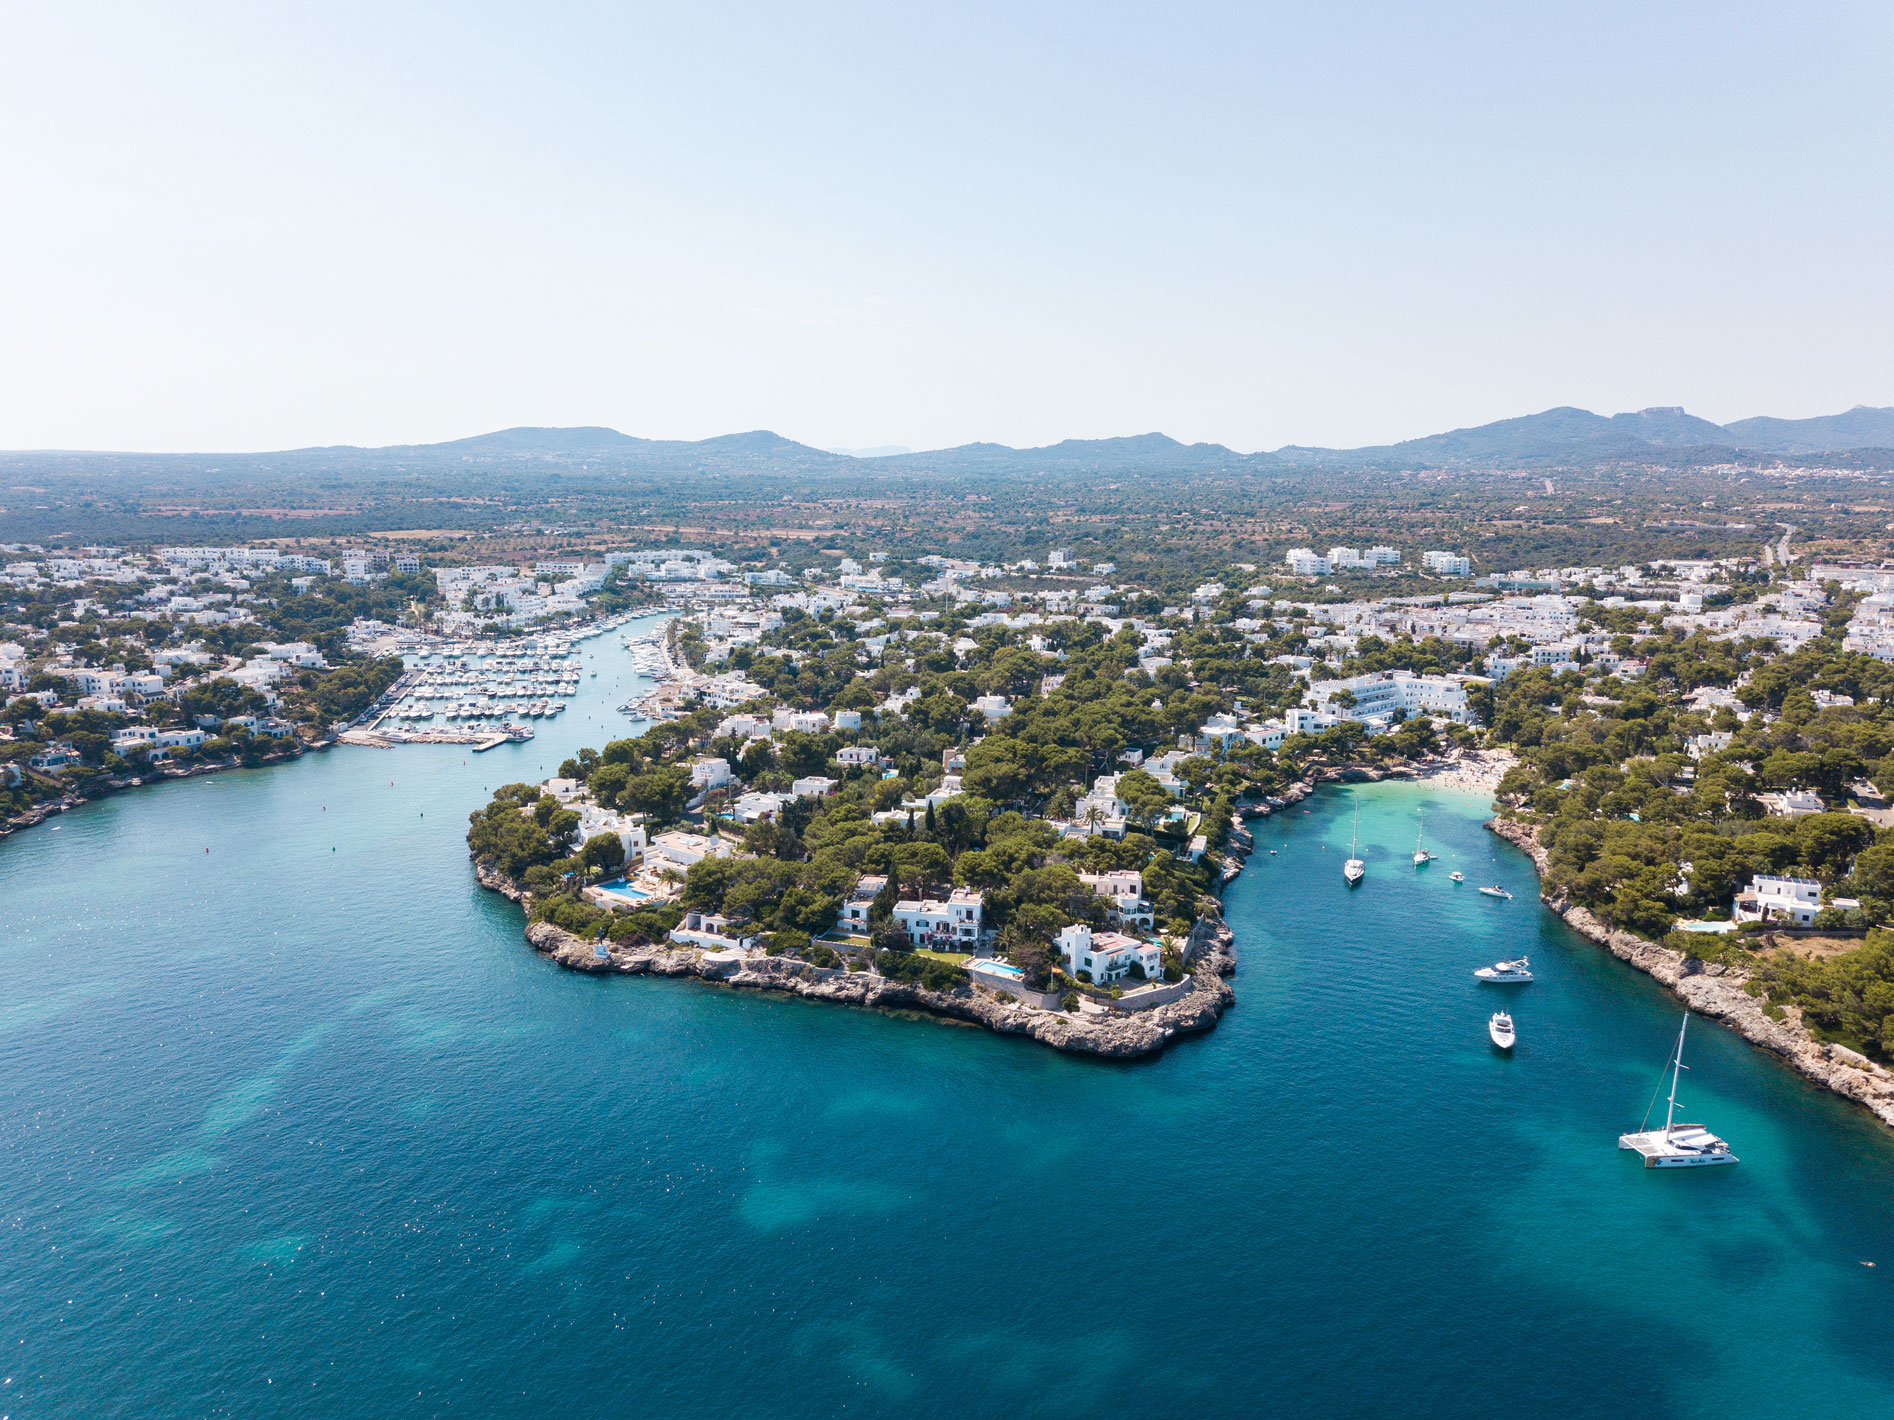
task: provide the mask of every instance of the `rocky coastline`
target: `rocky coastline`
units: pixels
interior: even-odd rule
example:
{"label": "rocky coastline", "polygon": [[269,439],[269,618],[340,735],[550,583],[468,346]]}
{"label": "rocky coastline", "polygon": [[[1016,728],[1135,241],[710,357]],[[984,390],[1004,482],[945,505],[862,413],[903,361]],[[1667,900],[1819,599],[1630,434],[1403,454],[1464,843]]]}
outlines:
{"label": "rocky coastline", "polygon": [[[548,922],[528,922],[524,934],[532,948],[565,969],[588,973],[686,977],[728,988],[771,990],[808,999],[875,1009],[914,1011],[945,1020],[981,1026],[1001,1034],[1027,1037],[1063,1051],[1124,1060],[1154,1055],[1179,1036],[1210,1030],[1236,998],[1225,978],[1234,972],[1233,934],[1218,916],[1206,916],[1193,932],[1190,990],[1176,1000],[1139,1012],[1084,1011],[1073,1013],[1032,1008],[1004,994],[970,986],[942,992],[884,977],[872,971],[821,967],[793,958],[713,952],[673,944],[595,945]],[[474,863],[479,884],[525,905],[527,895],[521,886],[485,863]]]}
{"label": "rocky coastline", "polygon": [[[714,952],[673,944],[593,944],[550,923],[528,921],[524,935],[532,948],[565,969],[587,973],[688,977],[730,988],[771,990],[810,999],[869,1008],[912,1011],[1036,1040],[1059,1050],[1120,1060],[1154,1055],[1179,1036],[1210,1030],[1236,999],[1227,978],[1235,973],[1234,935],[1214,909],[1193,928],[1189,952],[1191,989],[1176,1000],[1136,1012],[1094,1008],[1074,1013],[1032,1008],[1002,993],[971,986],[944,992],[884,977],[872,971],[824,968],[794,958]],[[1260,817],[1301,802],[1324,783],[1449,778],[1449,787],[1488,787],[1511,761],[1505,757],[1455,754],[1391,767],[1321,766],[1286,787],[1270,801],[1244,807],[1245,817]],[[530,909],[523,886],[478,859],[473,868],[480,885]],[[1232,830],[1230,863],[1215,891],[1227,889],[1254,845],[1250,834],[1239,825]]]}
{"label": "rocky coastline", "polygon": [[1695,1013],[1722,1023],[1819,1085],[1865,1107],[1883,1124],[1894,1128],[1894,1073],[1842,1046],[1816,1040],[1803,1024],[1798,1007],[1783,1006],[1783,1019],[1777,1021],[1764,1013],[1765,1000],[1747,993],[1748,975],[1719,963],[1708,963],[1610,926],[1587,909],[1544,887],[1548,858],[1535,827],[1496,816],[1486,828],[1530,855],[1541,878],[1541,901],[1581,935],[1666,986]]}

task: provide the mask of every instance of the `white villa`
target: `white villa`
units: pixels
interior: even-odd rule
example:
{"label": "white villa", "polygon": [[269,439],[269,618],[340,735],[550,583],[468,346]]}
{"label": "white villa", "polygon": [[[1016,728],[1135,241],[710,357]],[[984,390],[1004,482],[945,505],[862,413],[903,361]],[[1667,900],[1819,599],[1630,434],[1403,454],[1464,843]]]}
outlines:
{"label": "white villa", "polygon": [[956,887],[945,901],[931,899],[898,901],[894,908],[893,919],[916,946],[946,944],[964,950],[973,950],[980,940],[983,909],[983,893]]}
{"label": "white villa", "polygon": [[734,856],[734,851],[729,843],[720,838],[706,837],[680,831],[672,831],[654,835],[646,850],[647,866],[656,869],[671,867],[681,872],[708,857],[726,858]]}
{"label": "white villa", "polygon": [[730,783],[733,777],[731,767],[726,759],[719,757],[705,757],[697,760],[691,765],[690,780],[693,786],[703,789],[716,789]]}
{"label": "white villa", "polygon": [[646,828],[641,816],[627,815],[587,801],[576,805],[579,821],[579,842],[583,843],[598,834],[609,833],[619,838],[627,864],[637,862],[644,854],[648,845]]}
{"label": "white villa", "polygon": [[848,900],[843,903],[838,925],[848,932],[859,935],[866,935],[868,928],[868,914],[873,901],[888,881],[885,875],[865,875],[858,880]]}
{"label": "white villa", "polygon": [[1116,925],[1151,930],[1154,925],[1154,907],[1143,895],[1140,874],[1134,870],[1122,870],[1098,874],[1080,872],[1080,880],[1111,904],[1111,916]]}
{"label": "white villa", "polygon": [[1756,875],[1748,888],[1734,899],[1734,916],[1738,922],[1777,921],[1799,926],[1810,926],[1820,906],[1820,884],[1812,880]]}
{"label": "white villa", "polygon": [[1159,980],[1162,973],[1161,947],[1113,932],[1095,932],[1085,924],[1071,924],[1058,934],[1055,944],[1065,961],[1067,970],[1075,974],[1084,969],[1096,984],[1107,984],[1126,977],[1135,963],[1149,980]]}

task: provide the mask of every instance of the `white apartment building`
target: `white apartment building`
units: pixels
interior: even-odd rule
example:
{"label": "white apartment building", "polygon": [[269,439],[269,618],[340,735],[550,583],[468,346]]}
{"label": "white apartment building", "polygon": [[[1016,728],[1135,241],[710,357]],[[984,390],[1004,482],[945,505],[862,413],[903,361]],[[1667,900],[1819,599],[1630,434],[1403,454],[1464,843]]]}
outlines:
{"label": "white apartment building", "polygon": [[1331,571],[1329,561],[1308,548],[1292,548],[1285,553],[1285,561],[1292,573],[1297,575],[1314,576],[1326,575]]}
{"label": "white apartment building", "polygon": [[1445,551],[1430,550],[1423,553],[1422,564],[1424,568],[1441,576],[1464,577],[1472,574],[1470,557]]}
{"label": "white apartment building", "polygon": [[[1396,711],[1405,711],[1408,719],[1424,714],[1443,717],[1462,724],[1471,721],[1465,680],[1446,676],[1421,676],[1405,671],[1393,671],[1322,682],[1313,685],[1305,696],[1306,705],[1320,713],[1332,714],[1335,718],[1357,720],[1379,729],[1393,725]],[[1345,690],[1355,699],[1352,708],[1334,704],[1334,697]]]}

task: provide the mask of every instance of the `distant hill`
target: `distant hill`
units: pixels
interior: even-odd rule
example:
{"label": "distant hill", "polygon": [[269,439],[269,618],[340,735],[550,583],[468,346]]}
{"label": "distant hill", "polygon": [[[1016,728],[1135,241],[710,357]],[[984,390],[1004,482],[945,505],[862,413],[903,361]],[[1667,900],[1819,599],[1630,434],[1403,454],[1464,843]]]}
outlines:
{"label": "distant hill", "polygon": [[1869,448],[1894,450],[1894,408],[1856,406],[1845,413],[1798,420],[1755,417],[1723,426],[1741,447],[1764,452],[1815,453]]}
{"label": "distant hill", "polygon": [[948,449],[874,460],[877,465],[969,473],[999,473],[1036,470],[1064,472],[1101,471],[1195,471],[1213,468],[1250,465],[1258,456],[1243,456],[1219,444],[1201,443],[1187,445],[1158,432],[1136,436],[1086,440],[1072,439],[1044,447],[1017,449],[994,443],[976,443]]}
{"label": "distant hill", "polygon": [[1506,468],[1751,455],[1819,456],[1875,452],[1894,469],[1894,408],[1857,407],[1841,414],[1798,420],[1758,417],[1720,425],[1669,406],[1607,416],[1568,406],[1381,446],[1341,449],[1295,446],[1244,455],[1216,442],[1185,444],[1159,432],[1105,439],[1072,439],[1030,449],[983,442],[917,453],[897,447],[843,451],[820,450],[762,429],[693,441],[641,439],[606,427],[517,427],[440,443],[372,448],[341,446],[252,454],[146,454],[33,451],[0,454],[0,461],[16,468],[208,469],[230,475],[244,470],[417,471],[428,466],[518,468],[567,465],[594,475],[779,473],[844,476],[869,470],[899,474],[991,476],[1230,473],[1323,469]]}

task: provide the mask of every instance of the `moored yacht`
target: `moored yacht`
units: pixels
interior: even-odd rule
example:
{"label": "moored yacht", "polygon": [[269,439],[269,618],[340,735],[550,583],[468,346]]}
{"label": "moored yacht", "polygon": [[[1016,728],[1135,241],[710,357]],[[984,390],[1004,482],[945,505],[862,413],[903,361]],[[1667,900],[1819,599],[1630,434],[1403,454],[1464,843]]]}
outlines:
{"label": "moored yacht", "polygon": [[1681,1069],[1681,1053],[1689,1016],[1686,1010],[1679,1032],[1671,1063],[1672,1085],[1663,1130],[1634,1132],[1619,1136],[1619,1149],[1641,1153],[1646,1168],[1698,1167],[1738,1163],[1726,1142],[1697,1123],[1674,1123],[1678,1080]]}
{"label": "moored yacht", "polygon": [[1449,874],[1449,880],[1455,883],[1463,883],[1465,880],[1465,874],[1456,870]]}
{"label": "moored yacht", "polygon": [[1422,866],[1433,860],[1433,855],[1422,847],[1422,839],[1424,835],[1424,812],[1420,817],[1420,827],[1417,833],[1417,843],[1412,859],[1415,866]]}
{"label": "moored yacht", "polygon": [[1534,979],[1526,957],[1513,960],[1501,961],[1491,966],[1476,969],[1473,975],[1480,981],[1498,984],[1529,983]]}
{"label": "moored yacht", "polygon": [[1357,855],[1358,825],[1358,803],[1355,810],[1355,826],[1351,836],[1351,848],[1349,857],[1344,864],[1343,875],[1346,883],[1351,887],[1358,885],[1365,875],[1365,863]]}
{"label": "moored yacht", "polygon": [[1507,1012],[1497,1012],[1489,1019],[1489,1035],[1494,1045],[1502,1050],[1510,1051],[1516,1043],[1516,1034],[1513,1020]]}
{"label": "moored yacht", "polygon": [[1510,901],[1514,895],[1502,886],[1496,884],[1491,886],[1482,886],[1478,890],[1481,894]]}

